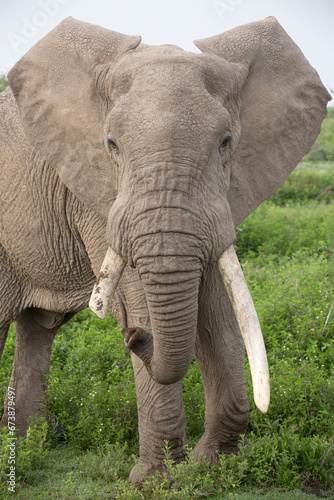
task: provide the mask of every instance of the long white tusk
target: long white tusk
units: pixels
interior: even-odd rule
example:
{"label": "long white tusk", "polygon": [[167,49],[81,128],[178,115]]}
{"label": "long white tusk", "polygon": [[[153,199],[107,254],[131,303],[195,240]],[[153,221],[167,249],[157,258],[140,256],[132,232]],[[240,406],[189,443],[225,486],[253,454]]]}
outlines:
{"label": "long white tusk", "polygon": [[96,313],[99,318],[104,319],[107,314],[109,305],[122,275],[126,262],[109,247],[106,253],[97,281],[95,285],[90,299],[89,306],[94,313]]}
{"label": "long white tusk", "polygon": [[226,287],[240,328],[245,345],[250,365],[253,384],[254,396],[254,400],[257,407],[265,414],[268,410],[270,399],[270,386],[268,365],[265,347],[261,329],[255,308],[244,276],[237,256],[232,244],[223,254],[218,261],[218,265]]}

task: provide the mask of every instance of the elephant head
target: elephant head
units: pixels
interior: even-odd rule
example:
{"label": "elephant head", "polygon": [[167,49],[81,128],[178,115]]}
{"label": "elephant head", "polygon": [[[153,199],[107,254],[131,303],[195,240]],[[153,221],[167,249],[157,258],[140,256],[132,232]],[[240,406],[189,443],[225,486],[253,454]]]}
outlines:
{"label": "elephant head", "polygon": [[188,53],[174,46],[153,47],[142,45],[140,38],[127,36],[68,18],[31,49],[9,73],[9,81],[17,102],[25,132],[29,140],[44,156],[70,190],[86,205],[100,214],[107,222],[106,240],[109,247],[90,302],[92,309],[103,318],[126,264],[137,268],[145,291],[153,335],[135,326],[125,332],[125,342],[145,363],[153,379],[162,384],[174,383],[185,376],[193,355],[196,333],[199,289],[203,271],[209,263],[218,263],[238,319],[251,363],[256,403],[265,412],[269,402],[269,377],[263,340],[254,307],[233,249],[236,226],[283,183],[318,135],[329,97],[317,74],[294,43],[274,18],[246,25],[217,36],[196,42],[201,54]]}

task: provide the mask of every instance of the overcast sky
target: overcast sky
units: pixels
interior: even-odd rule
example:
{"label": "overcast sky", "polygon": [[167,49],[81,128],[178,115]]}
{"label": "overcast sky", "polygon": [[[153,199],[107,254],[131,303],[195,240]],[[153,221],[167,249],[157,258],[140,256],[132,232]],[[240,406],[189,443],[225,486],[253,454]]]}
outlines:
{"label": "overcast sky", "polygon": [[328,89],[334,89],[334,0],[1,0],[0,49],[0,72],[6,73],[27,50],[63,19],[68,16],[99,25],[109,29],[132,35],[141,35],[145,44],[162,44],[166,43],[177,44],[186,50],[197,52],[192,40],[212,36],[242,24],[262,19],[270,15],[275,16],[289,34],[300,47],[310,62],[317,70],[323,82]]}

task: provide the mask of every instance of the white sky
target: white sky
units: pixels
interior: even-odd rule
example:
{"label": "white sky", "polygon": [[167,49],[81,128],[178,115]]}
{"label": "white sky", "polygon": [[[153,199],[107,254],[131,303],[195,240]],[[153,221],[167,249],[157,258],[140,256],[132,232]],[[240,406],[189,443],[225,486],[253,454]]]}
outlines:
{"label": "white sky", "polygon": [[273,14],[301,49],[310,62],[317,70],[323,82],[328,89],[334,90],[334,0],[80,0],[1,0],[0,43],[0,72],[6,73],[25,52],[63,19],[69,15],[81,20],[130,35],[141,35],[145,44],[176,44],[189,51],[197,52],[192,40],[212,36],[242,24],[262,19]]}

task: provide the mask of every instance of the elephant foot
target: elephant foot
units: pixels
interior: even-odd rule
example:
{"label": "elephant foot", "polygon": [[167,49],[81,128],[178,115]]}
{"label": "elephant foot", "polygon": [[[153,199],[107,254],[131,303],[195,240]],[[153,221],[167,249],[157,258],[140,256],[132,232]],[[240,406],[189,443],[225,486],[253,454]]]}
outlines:
{"label": "elephant foot", "polygon": [[237,454],[239,450],[238,446],[240,438],[229,441],[224,441],[208,436],[206,432],[199,441],[194,450],[193,454],[196,461],[201,463],[203,460],[203,458],[207,460],[210,466],[211,465],[219,462],[219,458],[222,453],[227,455],[232,454]]}
{"label": "elephant foot", "polygon": [[154,464],[148,464],[144,463],[139,460],[137,464],[133,468],[130,473],[129,478],[129,482],[136,485],[141,486],[143,482],[147,480],[149,476],[153,476],[157,471],[162,475],[166,470],[165,465],[160,463]]}
{"label": "elephant foot", "polygon": [[[162,480],[163,474],[167,473],[167,468],[162,460],[162,462],[149,463],[140,458],[138,462],[131,471],[129,477],[129,482],[140,486],[151,476],[153,476],[156,472],[160,473]],[[175,459],[173,463],[176,464],[182,462],[187,459],[187,454],[185,453]],[[171,478],[168,479],[172,482]]]}

